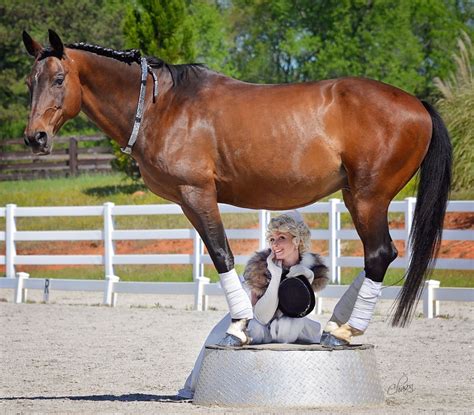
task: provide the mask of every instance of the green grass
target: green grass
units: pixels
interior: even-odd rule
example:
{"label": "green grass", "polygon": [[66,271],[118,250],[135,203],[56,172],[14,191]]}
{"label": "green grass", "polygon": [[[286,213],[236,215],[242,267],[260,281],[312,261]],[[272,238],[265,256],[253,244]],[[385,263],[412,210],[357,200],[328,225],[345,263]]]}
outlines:
{"label": "green grass", "polygon": [[[110,202],[120,205],[165,204],[170,202],[153,194],[142,183],[133,183],[120,174],[111,174],[107,175],[84,175],[68,178],[2,182],[0,188],[0,207],[10,204],[15,204],[19,207],[50,206],[97,206]],[[16,223],[18,230],[74,230],[97,229],[102,228],[102,217],[52,217],[50,218],[17,218]],[[145,216],[126,216],[114,218],[116,229],[179,228],[191,228],[190,222],[183,215],[149,215]],[[245,228],[257,224],[258,213],[249,214],[223,214],[224,225],[228,228]],[[4,230],[5,222],[1,221],[0,230]]]}
{"label": "green grass", "polygon": [[[162,265],[158,266],[150,265],[138,265],[132,266],[128,265],[114,266],[115,273],[119,276],[121,281],[154,282],[190,282],[193,280],[192,275],[192,267],[185,265]],[[100,266],[77,266],[65,267],[61,269],[52,269],[42,270],[39,266],[32,267],[22,266],[19,270],[29,273],[31,278],[49,278],[72,279],[82,279],[97,280],[104,279],[104,269]]]}
{"label": "green grass", "polygon": [[117,204],[136,204],[137,199],[142,203],[163,203],[163,201],[145,190],[145,195],[139,198],[133,198],[132,194],[137,191],[144,190],[144,184],[134,184],[128,180],[124,179],[122,175],[117,173],[105,175],[81,175],[76,177],[2,182],[0,193],[0,205],[11,203],[21,206],[54,206],[99,205],[105,202],[113,202]]}

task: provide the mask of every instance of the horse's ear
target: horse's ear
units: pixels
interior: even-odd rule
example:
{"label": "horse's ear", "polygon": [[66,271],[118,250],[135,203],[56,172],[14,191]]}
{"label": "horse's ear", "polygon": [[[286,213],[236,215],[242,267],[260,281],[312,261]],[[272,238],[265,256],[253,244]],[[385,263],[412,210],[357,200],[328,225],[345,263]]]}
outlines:
{"label": "horse's ear", "polygon": [[64,48],[63,43],[58,34],[54,31],[50,29],[48,29],[49,37],[50,44],[54,52],[54,55],[58,57],[58,58],[62,58],[64,53]]}
{"label": "horse's ear", "polygon": [[38,55],[43,49],[42,45],[35,40],[25,31],[24,30],[22,35],[23,39],[23,42],[25,46],[26,49],[31,56],[35,57],[39,56]]}

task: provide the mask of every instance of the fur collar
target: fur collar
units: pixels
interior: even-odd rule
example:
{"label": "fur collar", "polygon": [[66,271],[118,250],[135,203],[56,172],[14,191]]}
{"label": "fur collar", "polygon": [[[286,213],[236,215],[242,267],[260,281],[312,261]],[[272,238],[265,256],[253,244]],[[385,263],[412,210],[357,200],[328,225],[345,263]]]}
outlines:
{"label": "fur collar", "polygon": [[[247,264],[243,276],[246,283],[255,294],[260,297],[264,294],[271,278],[271,275],[267,268],[267,258],[270,254],[271,250],[267,249],[265,250],[256,252],[250,259]],[[307,253],[302,256],[300,263],[313,271],[314,275],[314,279],[312,283],[312,287],[314,291],[321,291],[327,284],[328,280],[328,269],[324,264],[321,258],[318,254],[311,253]]]}

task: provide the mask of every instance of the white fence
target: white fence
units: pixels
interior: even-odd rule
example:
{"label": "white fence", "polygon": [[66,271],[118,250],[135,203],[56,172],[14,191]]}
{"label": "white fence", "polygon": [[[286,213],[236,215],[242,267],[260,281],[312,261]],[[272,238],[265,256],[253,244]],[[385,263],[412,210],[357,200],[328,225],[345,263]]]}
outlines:
{"label": "white fence", "polygon": [[[219,283],[211,283],[207,277],[198,277],[196,281],[188,283],[184,282],[178,283],[156,282],[120,282],[118,277],[113,276],[107,277],[105,281],[45,279],[37,278],[29,279],[28,273],[19,272],[16,278],[0,278],[0,288],[9,288],[15,290],[13,299],[15,303],[27,302],[27,293],[29,289],[43,290],[43,298],[44,302],[49,302],[49,291],[53,289],[59,291],[90,291],[103,293],[103,305],[116,306],[118,293],[151,294],[194,295],[195,309],[199,311],[207,310],[209,302],[209,296],[220,296],[224,294]],[[466,288],[440,288],[440,282],[435,280],[427,280],[423,289],[422,295],[423,309],[423,315],[427,318],[433,318],[440,314],[440,301],[474,301],[474,289]],[[316,294],[316,304],[313,313],[322,314],[322,303],[324,298],[340,298],[349,286],[339,285],[328,285],[324,290]],[[394,286],[383,288],[381,298],[395,300],[399,294],[401,287]]]}
{"label": "white fence", "polygon": [[[19,207],[10,204],[0,210],[0,217],[5,217],[5,231],[0,233],[0,242],[5,240],[5,255],[0,256],[0,265],[5,265],[6,278],[0,278],[0,288],[15,288],[15,301],[21,301],[23,289],[67,290],[104,291],[104,302],[112,305],[118,292],[147,293],[195,294],[197,309],[206,308],[207,295],[222,295],[218,284],[210,284],[204,276],[204,264],[212,264],[209,255],[205,255],[202,241],[194,229],[173,229],[119,230],[114,228],[114,217],[125,215],[183,215],[181,208],[176,205],[148,205],[116,206],[112,203],[106,203],[102,206],[46,207]],[[328,241],[328,256],[324,258],[329,267],[332,282],[339,284],[341,267],[363,267],[363,257],[353,257],[341,256],[341,240],[359,240],[357,233],[354,229],[341,229],[341,214],[348,211],[339,199],[332,199],[327,202],[321,202],[299,209],[300,213],[323,213],[328,215],[328,229],[311,229],[312,239]],[[149,283],[119,282],[114,271],[114,266],[124,264],[188,264],[193,266],[193,283]],[[29,279],[23,274],[17,279],[15,265],[86,265],[103,265],[105,280],[99,281],[44,279]],[[104,255],[17,255],[15,242],[20,241],[66,241],[88,240],[103,241]],[[22,217],[52,217],[57,216],[102,216],[104,225],[101,230],[17,231],[15,219]],[[121,255],[115,253],[114,240],[155,240],[159,239],[193,239],[193,253],[187,254]],[[403,201],[391,203],[389,212],[404,213],[405,228],[390,230],[393,240],[404,240],[407,248],[404,257],[399,257],[391,264],[391,268],[407,268],[410,251],[408,241],[416,199],[408,198]],[[265,248],[265,231],[271,212],[260,209],[258,213],[259,229],[226,229],[228,239],[249,239],[258,240],[260,249]],[[442,293],[440,299],[472,301],[472,289],[458,289],[436,288],[436,284],[427,291],[435,300],[427,300],[427,304],[438,299],[436,292]],[[473,270],[473,259],[451,259],[443,258],[436,261],[436,269]],[[474,240],[472,230],[444,230],[443,240]],[[474,212],[473,201],[449,201],[448,212]],[[256,213],[257,211],[220,204],[220,213]],[[341,296],[345,287],[329,286],[323,293],[324,297]],[[237,264],[245,264],[250,256],[238,255],[234,258]],[[383,291],[392,292],[394,299],[397,286]],[[458,290],[451,293],[437,290]]]}

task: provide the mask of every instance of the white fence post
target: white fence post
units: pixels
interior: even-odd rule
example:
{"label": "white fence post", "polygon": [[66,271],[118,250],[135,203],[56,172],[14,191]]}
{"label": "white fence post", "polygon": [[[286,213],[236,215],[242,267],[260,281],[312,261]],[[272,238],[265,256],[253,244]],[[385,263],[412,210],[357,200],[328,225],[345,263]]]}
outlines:
{"label": "white fence post", "polygon": [[16,276],[17,278],[17,285],[15,289],[15,294],[14,303],[19,304],[27,301],[27,291],[24,287],[24,280],[29,278],[29,274],[24,272],[18,272]]}
{"label": "white fence post", "polygon": [[104,269],[105,277],[114,275],[113,260],[115,253],[113,240],[114,222],[113,224],[112,210],[115,203],[107,202],[104,203],[103,220],[103,228],[104,236],[103,234],[104,246]]}
{"label": "white fence post", "polygon": [[271,214],[269,211],[265,210],[259,210],[259,250],[262,250],[266,248],[266,231],[268,224],[270,220]]}
{"label": "white fence post", "polygon": [[114,275],[106,275],[105,279],[106,279],[105,283],[104,296],[103,304],[106,305],[114,307],[116,306],[116,303],[117,293],[114,292],[114,283],[119,281],[119,277],[118,277]]}
{"label": "white fence post", "polygon": [[201,259],[204,254],[204,244],[201,238],[199,238],[199,272],[201,276],[204,276],[204,264],[201,260]]}
{"label": "white fence post", "polygon": [[204,275],[204,265],[201,261],[201,257],[204,252],[204,245],[202,240],[198,232],[194,228],[193,241],[193,280],[197,282],[197,278]]}
{"label": "white fence post", "polygon": [[405,233],[406,231],[405,240],[405,250],[406,270],[408,270],[409,265],[411,256],[412,248],[410,239],[410,235],[412,227],[414,211],[416,202],[416,198],[412,197],[405,198],[406,205],[405,208]]}
{"label": "white fence post", "polygon": [[15,239],[16,226],[15,219],[15,214],[16,204],[6,204],[6,218],[5,241],[5,262],[6,278],[15,278],[15,267],[14,262],[16,254]]}
{"label": "white fence post", "polygon": [[49,290],[51,282],[50,279],[46,278],[45,280],[43,292],[43,301],[44,303],[48,303],[49,301]]}
{"label": "white fence post", "polygon": [[439,301],[435,301],[434,290],[440,287],[440,282],[436,280],[426,280],[423,293],[423,313],[425,318],[431,318],[435,317],[439,312]]}
{"label": "white fence post", "polygon": [[320,295],[320,294],[315,292],[315,306],[312,313],[314,314],[321,315],[322,313],[322,305],[323,299]]}
{"label": "white fence post", "polygon": [[334,198],[329,200],[329,236],[329,242],[328,240],[329,247],[328,251],[329,255],[329,265],[331,276],[331,282],[333,283],[340,284],[341,282],[340,267],[337,266],[337,259],[340,255],[340,240],[338,239],[337,232],[340,228],[340,214],[337,210],[337,205],[341,200]]}
{"label": "white fence post", "polygon": [[195,310],[198,311],[202,311],[207,309],[207,296],[204,295],[204,286],[210,282],[210,279],[206,277],[200,276],[198,276],[196,280],[195,303]]}

